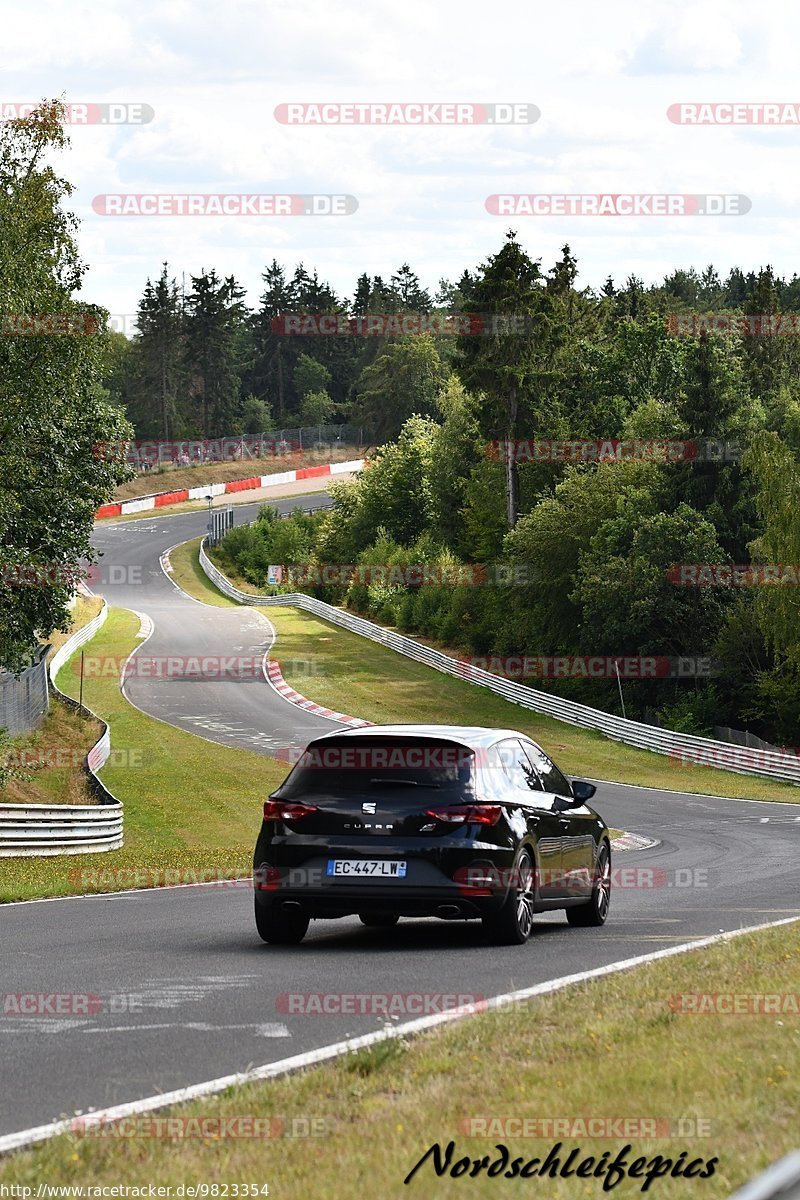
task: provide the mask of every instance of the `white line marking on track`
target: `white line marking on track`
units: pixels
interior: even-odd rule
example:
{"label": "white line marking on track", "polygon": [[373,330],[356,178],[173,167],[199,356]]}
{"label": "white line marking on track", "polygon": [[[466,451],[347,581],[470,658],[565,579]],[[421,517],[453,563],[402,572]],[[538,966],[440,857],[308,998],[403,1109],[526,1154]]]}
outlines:
{"label": "white line marking on track", "polygon": [[[768,805],[781,805],[796,809],[799,804],[788,801],[758,800],[748,798],[720,796],[710,794],[685,792],[668,788],[658,788],[647,785],[642,785],[617,781],[613,781],[586,776],[581,776],[589,782],[598,783],[605,785],[623,787],[685,797],[690,800],[699,797],[708,799],[730,801],[738,803],[749,803],[761,806]],[[779,782],[773,779],[768,782]],[[796,818],[800,822],[800,817]]]}
{"label": "white line marking on track", "polygon": [[278,1023],[216,1024],[205,1022],[188,1022],[182,1021],[142,1025],[134,1025],[110,1027],[97,1026],[81,1031],[94,1034],[120,1033],[145,1031],[186,1029],[201,1032],[238,1031],[248,1030],[255,1031],[256,1036],[270,1038],[282,1038],[292,1036],[285,1025]]}
{"label": "white line marking on track", "polygon": [[[221,1092],[230,1087],[259,1081],[295,1072],[392,1038],[413,1035],[465,1017],[480,1008],[499,1009],[519,1001],[560,991],[573,985],[608,976],[704,947],[726,942],[744,934],[798,923],[800,915],[714,935],[652,952],[493,997],[484,1005],[434,1014],[336,1043],[245,1071],[104,1109],[91,1111],[93,1121],[110,1122]],[[0,1155],[74,1130],[73,1120],[66,1119],[23,1130],[0,1137]]]}
{"label": "white line marking on track", "polygon": [[159,886],[123,889],[107,892],[92,892],[61,896],[39,898],[27,900],[3,902],[0,906],[0,914],[7,909],[26,905],[54,903],[61,901],[127,898],[135,897],[141,894],[151,894],[155,892],[168,892],[185,888],[204,888],[211,890],[238,888],[252,888],[252,874],[214,880],[199,880],[195,882],[178,884],[166,884]]}

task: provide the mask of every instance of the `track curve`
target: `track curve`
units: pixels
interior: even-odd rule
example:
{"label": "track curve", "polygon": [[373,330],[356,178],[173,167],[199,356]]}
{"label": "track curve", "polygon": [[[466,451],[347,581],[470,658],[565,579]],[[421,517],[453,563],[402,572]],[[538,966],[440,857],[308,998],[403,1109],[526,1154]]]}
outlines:
{"label": "track curve", "polygon": [[[491,996],[697,938],[800,913],[800,807],[740,801],[600,783],[595,802],[610,825],[655,836],[661,843],[648,850],[617,855],[612,915],[603,930],[571,929],[559,913],[540,916],[526,947],[487,947],[477,925],[408,920],[391,930],[367,930],[354,919],[313,923],[302,947],[264,947],[252,927],[252,895],[247,887],[188,887],[7,905],[0,909],[5,994],[92,994],[103,1002],[88,1014],[4,1014],[0,1024],[0,1055],[5,1079],[26,1080],[26,1088],[0,1088],[0,1136],[82,1111],[124,1103],[288,1057],[379,1028],[385,1020],[378,1014],[295,1015],[288,1011],[287,993],[400,993]],[[205,531],[205,513],[193,513],[97,527],[94,541],[106,564],[141,568],[141,578],[119,571],[125,582],[97,585],[110,603],[145,613],[154,624],[148,654],[265,653],[271,638],[269,626],[251,612],[207,607],[181,596],[158,567],[163,550]],[[155,716],[213,740],[269,754],[271,746],[302,742],[332,724],[288,705],[265,683],[150,684],[137,678],[129,687],[130,700]],[[318,504],[318,496],[277,502],[282,509]],[[259,506],[237,508],[237,519],[251,519]]]}

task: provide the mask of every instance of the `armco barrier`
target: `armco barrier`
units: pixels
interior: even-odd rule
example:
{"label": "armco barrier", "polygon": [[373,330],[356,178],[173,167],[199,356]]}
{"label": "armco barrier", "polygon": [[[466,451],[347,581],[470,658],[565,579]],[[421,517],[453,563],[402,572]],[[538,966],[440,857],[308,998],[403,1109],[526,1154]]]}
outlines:
{"label": "armco barrier", "polygon": [[[104,731],[100,739],[89,752],[85,766],[91,791],[98,801],[98,805],[46,805],[0,804],[0,857],[32,857],[103,852],[121,848],[123,843],[123,812],[121,803],[94,774],[106,761],[110,753],[110,730],[108,724],[84,706],[83,710],[102,723]],[[51,686],[62,702],[77,709],[78,703],[60,691],[54,682],[58,671],[77,649],[91,639],[107,618],[107,606],[103,601],[103,607],[96,617],[69,639],[53,656],[48,665]]]}
{"label": "armco barrier", "polygon": [[731,1195],[730,1200],[800,1200],[800,1151],[795,1151],[774,1164],[762,1174]]}
{"label": "armco barrier", "polygon": [[101,852],[121,848],[123,837],[121,804],[117,809],[105,805],[89,806],[0,804],[0,857],[32,857]]}
{"label": "armco barrier", "polygon": [[634,747],[667,755],[692,764],[703,765],[800,784],[800,755],[787,751],[764,751],[664,729],[627,719],[507,680],[381,627],[366,619],[302,593],[263,597],[240,592],[207,557],[204,538],[200,550],[200,563],[207,576],[226,595],[244,604],[263,606],[294,606],[442,672],[487,689],[513,703],[571,725],[598,731],[610,738]]}

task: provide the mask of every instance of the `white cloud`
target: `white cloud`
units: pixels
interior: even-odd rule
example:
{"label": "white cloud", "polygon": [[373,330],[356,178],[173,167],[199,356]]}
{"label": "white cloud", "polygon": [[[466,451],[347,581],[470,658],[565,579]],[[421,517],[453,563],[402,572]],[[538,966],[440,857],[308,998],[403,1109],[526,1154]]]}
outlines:
{"label": "white cloud", "polygon": [[[141,101],[155,108],[155,121],[142,127],[74,129],[72,148],[57,166],[77,187],[73,206],[83,219],[81,248],[92,269],[86,291],[117,313],[132,312],[147,274],[156,275],[166,257],[178,275],[209,267],[241,277],[255,303],[263,267],[274,255],[291,267],[301,259],[348,293],[362,270],[387,276],[406,259],[429,286],[475,265],[499,247],[509,221],[485,213],[484,198],[497,191],[733,191],[753,197],[753,213],[739,220],[517,220],[524,244],[548,266],[567,239],[578,256],[583,281],[600,284],[609,272],[622,279],[632,271],[651,280],[678,265],[754,266],[768,259],[791,273],[796,252],[791,214],[800,204],[800,177],[796,169],[799,130],[693,129],[669,124],[665,109],[679,100],[797,99],[794,51],[800,32],[800,9],[754,10],[748,0],[696,0],[681,10],[668,0],[610,0],[602,6],[582,0],[561,7],[472,0],[409,0],[405,3],[307,0],[228,0],[206,8],[185,1],[64,5],[63,0],[39,0],[35,37],[27,19],[6,17],[0,49],[4,100],[27,100],[63,92],[73,101]],[[100,218],[90,211],[94,194],[119,191],[346,191],[360,198],[354,217],[314,219]],[[525,101],[540,106],[542,121],[533,126],[449,128],[287,127],[273,120],[274,106],[289,101]]]}

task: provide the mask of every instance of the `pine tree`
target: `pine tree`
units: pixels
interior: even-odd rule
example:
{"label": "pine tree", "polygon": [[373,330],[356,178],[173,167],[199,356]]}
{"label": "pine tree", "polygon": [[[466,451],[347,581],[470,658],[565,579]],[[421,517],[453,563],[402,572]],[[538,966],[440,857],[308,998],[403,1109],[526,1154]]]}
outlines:
{"label": "pine tree", "polygon": [[292,374],[287,368],[295,357],[288,337],[273,327],[276,318],[298,311],[295,288],[288,281],[283,267],[274,259],[262,274],[265,287],[261,297],[260,307],[253,318],[254,336],[254,360],[250,387],[254,393],[272,403],[279,422],[283,422],[286,406],[286,385]]}
{"label": "pine tree", "polygon": [[391,277],[391,286],[399,301],[402,310],[420,312],[428,312],[431,307],[431,299],[427,291],[421,288],[419,278],[411,269],[408,263],[404,263]]}
{"label": "pine tree", "polygon": [[175,279],[169,279],[168,265],[164,262],[160,276],[154,285],[148,277],[137,311],[137,334],[134,341],[133,358],[133,378],[128,411],[140,435],[171,441],[184,428],[187,417],[184,382],[184,334],[181,296]]}
{"label": "pine tree", "polygon": [[230,432],[239,415],[240,401],[240,334],[245,315],[243,302],[244,290],[231,275],[221,281],[213,270],[191,278],[192,289],[186,299],[186,359],[192,397],[199,405],[200,423],[204,437],[220,437]]}
{"label": "pine tree", "polygon": [[[483,427],[489,437],[511,443],[519,438],[522,424],[541,427],[543,414],[547,411],[547,369],[545,365],[549,352],[549,304],[543,282],[539,262],[531,260],[516,240],[516,234],[512,231],[506,235],[506,244],[482,268],[466,311],[503,318],[507,323],[481,336],[467,335],[459,338],[455,367],[466,389],[485,397],[482,416]],[[518,512],[518,471],[514,453],[505,455],[507,521],[510,529],[516,524]]]}

